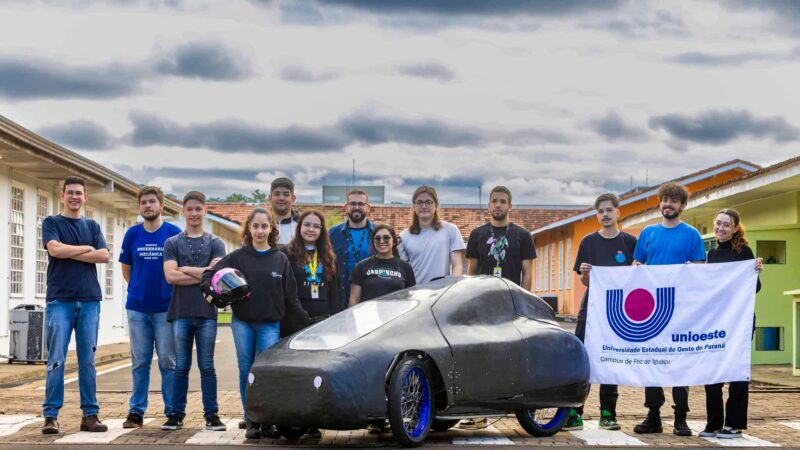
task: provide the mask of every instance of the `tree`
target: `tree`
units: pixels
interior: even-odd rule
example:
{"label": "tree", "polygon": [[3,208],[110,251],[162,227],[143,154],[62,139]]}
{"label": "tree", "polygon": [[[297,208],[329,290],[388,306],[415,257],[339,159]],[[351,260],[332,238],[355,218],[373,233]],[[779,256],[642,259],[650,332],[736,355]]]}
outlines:
{"label": "tree", "polygon": [[267,193],[263,192],[262,193],[259,189],[255,189],[251,194],[252,201],[255,203],[266,203],[267,197],[268,197]]}

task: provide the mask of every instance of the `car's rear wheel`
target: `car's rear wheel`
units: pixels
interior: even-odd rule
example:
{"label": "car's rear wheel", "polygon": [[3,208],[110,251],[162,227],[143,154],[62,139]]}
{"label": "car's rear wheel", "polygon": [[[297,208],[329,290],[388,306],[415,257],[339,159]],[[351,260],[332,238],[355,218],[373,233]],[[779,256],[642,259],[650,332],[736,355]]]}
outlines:
{"label": "car's rear wheel", "polygon": [[554,435],[564,426],[569,416],[570,408],[566,407],[560,408],[534,409],[516,411],[516,417],[523,429],[534,437],[545,437]]}
{"label": "car's rear wheel", "polygon": [[293,440],[298,439],[303,436],[306,432],[306,428],[289,426],[277,426],[278,430],[283,437],[288,440]]}
{"label": "car's rear wheel", "polygon": [[434,419],[431,426],[431,431],[439,432],[446,431],[458,424],[461,421],[458,419]]}
{"label": "car's rear wheel", "polygon": [[400,361],[391,376],[389,386],[389,417],[392,433],[399,443],[405,447],[417,447],[424,442],[430,429],[433,417],[433,400],[430,377],[422,360],[416,357],[407,357]]}

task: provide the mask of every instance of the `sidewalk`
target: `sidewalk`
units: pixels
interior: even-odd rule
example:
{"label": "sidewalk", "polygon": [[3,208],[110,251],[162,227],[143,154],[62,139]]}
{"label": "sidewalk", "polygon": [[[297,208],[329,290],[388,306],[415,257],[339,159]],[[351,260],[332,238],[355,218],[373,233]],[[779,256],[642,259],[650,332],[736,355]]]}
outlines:
{"label": "sidewalk", "polygon": [[[28,381],[40,378],[44,378],[46,374],[46,363],[41,363],[35,364],[21,363],[17,362],[10,364],[5,361],[0,364],[0,385],[24,381]],[[98,365],[129,358],[130,356],[130,344],[127,342],[100,346],[97,349],[95,357],[95,364]],[[69,372],[77,370],[77,357],[75,351],[69,351],[67,357],[65,370]]]}

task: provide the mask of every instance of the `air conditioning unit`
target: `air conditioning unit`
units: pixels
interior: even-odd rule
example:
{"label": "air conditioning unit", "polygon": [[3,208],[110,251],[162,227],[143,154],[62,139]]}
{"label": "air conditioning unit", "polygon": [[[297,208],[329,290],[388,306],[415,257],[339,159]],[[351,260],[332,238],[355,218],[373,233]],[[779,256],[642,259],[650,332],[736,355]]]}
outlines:
{"label": "air conditioning unit", "polygon": [[32,363],[37,362],[46,363],[48,355],[46,340],[44,310],[39,305],[19,305],[10,311],[10,330],[11,334],[10,347],[11,358],[8,363],[16,361]]}

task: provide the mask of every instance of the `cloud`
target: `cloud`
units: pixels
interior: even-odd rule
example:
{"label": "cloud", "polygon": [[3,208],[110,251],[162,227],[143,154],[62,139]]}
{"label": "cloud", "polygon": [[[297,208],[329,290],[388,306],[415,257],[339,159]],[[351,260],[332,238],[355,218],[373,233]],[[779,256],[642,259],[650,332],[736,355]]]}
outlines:
{"label": "cloud", "polygon": [[296,65],[290,65],[283,68],[279,73],[279,77],[285,81],[292,82],[303,83],[326,82],[338,78],[340,74],[331,70],[316,73],[302,66]]}
{"label": "cloud", "polygon": [[716,67],[739,66],[752,63],[767,62],[795,61],[800,59],[800,48],[796,48],[786,52],[743,52],[723,54],[717,54],[701,52],[690,52],[682,53],[668,59],[667,61],[686,65],[704,67]]}
{"label": "cloud", "polygon": [[342,137],[323,129],[316,129],[294,126],[278,129],[268,128],[233,120],[218,121],[202,124],[181,125],[153,114],[139,113],[132,113],[130,117],[135,129],[126,139],[134,146],[164,145],[191,148],[207,148],[225,152],[241,152],[268,153],[286,150],[303,151],[327,151],[340,149],[346,142]]}
{"label": "cloud", "polygon": [[628,17],[617,16],[610,18],[591,18],[584,22],[583,26],[587,28],[608,31],[626,38],[633,38],[647,35],[670,36],[675,36],[679,37],[688,35],[687,27],[682,18],[663,10],[659,10],[650,15],[649,17],[642,13],[638,14],[632,14]]}
{"label": "cloud", "polygon": [[234,81],[244,79],[250,76],[252,72],[249,60],[236,50],[217,41],[197,41],[184,44],[157,58],[154,63],[156,71],[161,74],[178,76],[178,77],[220,81]]}
{"label": "cloud", "polygon": [[800,140],[800,130],[789,123],[784,117],[776,116],[760,118],[745,110],[736,111],[728,110],[709,110],[694,116],[678,114],[670,114],[652,117],[649,122],[650,128],[657,130],[661,129],[667,132],[673,141],[670,146],[678,150],[685,149],[685,142],[713,145],[723,145],[740,138],[745,137],[756,139],[770,139],[776,142],[786,142]]}
{"label": "cloud", "polygon": [[623,0],[497,0],[493,1],[475,0],[405,0],[401,1],[393,0],[372,0],[368,1],[354,0],[317,0],[318,4],[342,6],[380,14],[394,14],[401,13],[449,16],[514,16],[518,15],[541,16],[568,16],[578,13],[617,9]]}
{"label": "cloud", "polygon": [[416,63],[415,64],[403,65],[397,67],[397,72],[404,75],[416,77],[432,79],[441,82],[448,82],[453,80],[457,77],[449,68],[442,64],[434,62]]}
{"label": "cloud", "polygon": [[37,130],[38,133],[60,145],[67,147],[73,147],[88,150],[111,150],[116,141],[110,133],[102,126],[94,122],[87,120],[77,120],[68,123],[51,125],[45,126]]}
{"label": "cloud", "polygon": [[12,99],[61,98],[115,98],[133,94],[141,88],[142,72],[140,68],[117,64],[77,67],[71,67],[62,63],[38,59],[5,57],[0,56],[0,96]]}
{"label": "cloud", "polygon": [[0,97],[15,99],[66,98],[110,99],[134,95],[141,91],[145,82],[165,75],[219,81],[237,81],[252,75],[249,60],[221,43],[208,41],[186,43],[161,55],[153,56],[146,60],[134,63],[110,63],[97,65],[71,66],[63,62],[25,57],[0,56]]}
{"label": "cloud", "polygon": [[130,114],[134,129],[124,140],[134,146],[141,147],[160,145],[188,148],[205,148],[221,152],[270,153],[288,150],[307,152],[319,152],[340,151],[354,144],[376,145],[394,143],[416,146],[436,146],[449,148],[483,146],[494,143],[518,146],[546,143],[570,143],[571,139],[566,135],[557,131],[534,129],[499,130],[447,123],[436,119],[412,119],[384,116],[370,112],[359,112],[344,117],[332,124],[315,127],[290,126],[279,128],[271,128],[236,120],[228,120],[182,125],[154,114],[137,112]]}
{"label": "cloud", "polygon": [[646,130],[625,122],[620,115],[615,112],[611,112],[604,117],[595,119],[589,121],[589,125],[595,132],[604,137],[609,141],[641,141],[646,139],[648,135]]}

